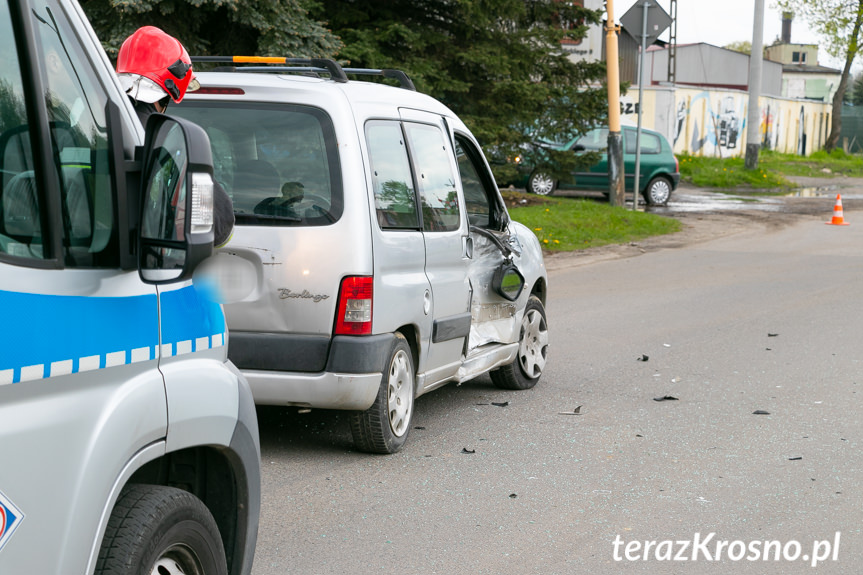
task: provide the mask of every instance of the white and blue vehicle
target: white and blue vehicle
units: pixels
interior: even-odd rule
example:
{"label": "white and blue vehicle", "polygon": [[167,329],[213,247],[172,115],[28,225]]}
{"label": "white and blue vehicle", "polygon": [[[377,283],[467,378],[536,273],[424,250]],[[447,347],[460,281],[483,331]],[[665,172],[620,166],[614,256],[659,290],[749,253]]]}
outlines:
{"label": "white and blue vehicle", "polygon": [[195,268],[213,253],[212,158],[206,134],[192,123],[155,114],[142,128],[83,12],[75,0],[0,0],[0,304],[4,319],[0,337],[0,574],[13,575],[170,573],[243,574],[251,572],[260,506],[260,460],[255,409],[247,381],[227,360],[227,328],[221,306],[190,281]]}

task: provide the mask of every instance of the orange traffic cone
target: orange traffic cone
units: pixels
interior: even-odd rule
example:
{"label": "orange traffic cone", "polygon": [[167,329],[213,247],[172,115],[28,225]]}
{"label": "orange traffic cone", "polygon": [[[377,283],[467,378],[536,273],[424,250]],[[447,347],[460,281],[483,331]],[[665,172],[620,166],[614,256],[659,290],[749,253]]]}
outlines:
{"label": "orange traffic cone", "polygon": [[831,221],[825,224],[832,225],[850,225],[849,223],[844,221],[842,203],[840,194],[837,194],[835,203],[833,216]]}

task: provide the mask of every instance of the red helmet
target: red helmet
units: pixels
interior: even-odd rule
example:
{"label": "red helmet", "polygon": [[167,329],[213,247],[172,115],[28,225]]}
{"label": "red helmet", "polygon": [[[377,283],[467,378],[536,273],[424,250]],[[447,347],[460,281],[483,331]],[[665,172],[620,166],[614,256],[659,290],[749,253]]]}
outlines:
{"label": "red helmet", "polygon": [[120,49],[117,62],[117,71],[124,89],[135,100],[151,103],[158,101],[168,95],[177,103],[181,101],[186,92],[197,90],[200,86],[193,73],[191,60],[187,52],[180,42],[160,29],[152,26],[141,27],[125,40]]}

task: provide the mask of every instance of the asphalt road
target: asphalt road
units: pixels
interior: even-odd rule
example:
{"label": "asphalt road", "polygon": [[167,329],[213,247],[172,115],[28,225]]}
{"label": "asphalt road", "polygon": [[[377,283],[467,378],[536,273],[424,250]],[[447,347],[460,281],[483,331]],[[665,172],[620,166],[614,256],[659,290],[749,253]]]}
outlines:
{"label": "asphalt road", "polygon": [[828,226],[825,218],[806,216],[775,226],[760,226],[718,239],[553,270],[548,308],[552,346],[548,368],[537,388],[524,392],[498,391],[486,377],[420,397],[405,450],[392,456],[369,456],[353,451],[345,414],[260,407],[263,468],[263,509],[254,574],[556,574],[679,573],[720,574],[859,573],[863,557],[863,495],[861,489],[863,426],[858,412],[863,391],[863,317],[858,310],[863,283],[863,212],[848,227]]}

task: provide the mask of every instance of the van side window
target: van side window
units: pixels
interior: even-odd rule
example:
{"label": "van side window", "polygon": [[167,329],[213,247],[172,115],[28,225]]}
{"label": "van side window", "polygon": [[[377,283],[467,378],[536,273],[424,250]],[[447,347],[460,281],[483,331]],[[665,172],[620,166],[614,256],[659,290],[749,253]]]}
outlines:
{"label": "van side window", "polygon": [[43,247],[41,228],[40,199],[36,186],[33,168],[33,156],[29,134],[29,121],[26,110],[22,79],[8,5],[5,1],[0,6],[0,253],[26,258],[43,259]]}
{"label": "van side window", "polygon": [[406,146],[400,123],[395,121],[369,121],[365,130],[371,165],[373,189],[378,222],[382,229],[419,229],[419,222],[414,189]]}
{"label": "van side window", "polygon": [[497,190],[481,159],[481,154],[471,141],[459,134],[455,134],[455,148],[468,218],[471,225],[487,229],[500,230],[500,210],[496,200]]}
{"label": "van side window", "polygon": [[450,162],[447,140],[440,128],[431,125],[406,122],[405,128],[409,144],[422,205],[423,231],[450,231],[458,229],[460,225],[460,216],[459,203],[455,181]]}
{"label": "van side window", "polygon": [[112,240],[114,229],[113,191],[110,176],[105,111],[108,92],[96,77],[86,55],[81,52],[81,43],[74,41],[74,32],[56,1],[49,0],[34,7],[38,44],[44,63],[42,70],[46,103],[48,108],[54,156],[60,175],[65,263],[66,267],[114,267],[119,264],[118,243]]}

